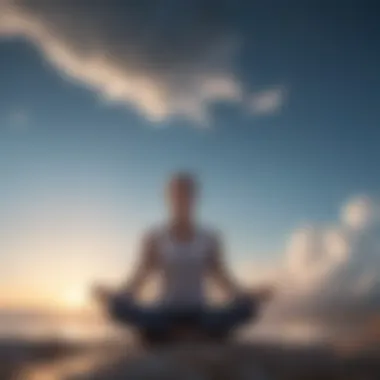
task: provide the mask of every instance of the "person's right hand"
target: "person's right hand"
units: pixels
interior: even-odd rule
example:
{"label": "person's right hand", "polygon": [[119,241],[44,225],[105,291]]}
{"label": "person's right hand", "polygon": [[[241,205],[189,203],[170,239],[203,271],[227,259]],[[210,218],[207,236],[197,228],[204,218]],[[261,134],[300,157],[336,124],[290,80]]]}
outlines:
{"label": "person's right hand", "polygon": [[95,285],[92,289],[92,293],[93,297],[96,301],[100,301],[101,303],[105,302],[109,300],[112,294],[112,291],[108,288],[101,285]]}
{"label": "person's right hand", "polygon": [[257,289],[254,293],[254,297],[260,301],[261,302],[266,302],[271,301],[275,294],[275,290],[274,287],[270,286],[264,286],[262,287]]}

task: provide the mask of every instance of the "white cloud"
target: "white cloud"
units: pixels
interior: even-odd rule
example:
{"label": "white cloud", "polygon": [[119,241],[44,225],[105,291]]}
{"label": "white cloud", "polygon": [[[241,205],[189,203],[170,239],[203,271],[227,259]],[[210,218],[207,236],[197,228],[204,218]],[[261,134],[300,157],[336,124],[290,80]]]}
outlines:
{"label": "white cloud", "polygon": [[269,115],[274,114],[280,111],[286,102],[287,92],[284,87],[274,87],[276,88],[267,89],[263,91],[253,94],[250,99],[248,106],[252,114],[257,115]]}
{"label": "white cloud", "polygon": [[285,323],[292,320],[317,322],[321,325],[327,325],[338,322],[340,327],[354,325],[359,318],[370,318],[377,314],[380,303],[380,236],[378,232],[378,219],[374,218],[378,214],[379,203],[368,197],[363,196],[354,198],[345,204],[336,224],[332,226],[309,226],[296,230],[291,236],[285,253],[285,259],[281,266],[277,265],[276,275],[278,287],[278,294],[275,300],[267,309],[263,320],[264,326],[266,322]]}
{"label": "white cloud", "polygon": [[273,335],[277,337],[287,334],[288,328],[297,328],[303,325],[316,330],[317,334],[328,333],[337,328],[347,334],[347,329],[352,332],[360,332],[366,322],[380,315],[378,311],[380,306],[380,243],[379,202],[369,196],[358,196],[344,203],[341,214],[337,213],[337,220],[331,224],[308,225],[297,229],[291,234],[280,260],[254,263],[242,262],[236,269],[239,278],[245,285],[252,286],[271,283],[276,287],[276,297],[264,310],[256,331],[267,336]]}
{"label": "white cloud", "polygon": [[359,230],[367,228],[379,218],[379,206],[371,198],[364,196],[352,199],[343,207],[341,216],[342,222],[352,229]]}
{"label": "white cloud", "polygon": [[303,291],[312,289],[325,283],[327,276],[333,276],[343,263],[350,259],[350,250],[348,238],[343,230],[338,227],[325,227],[327,228],[308,227],[296,231],[291,237],[287,252],[287,269],[296,287],[300,286]]}
{"label": "white cloud", "polygon": [[[209,120],[209,106],[216,101],[234,102],[250,108],[254,114],[270,114],[280,109],[284,101],[284,88],[276,88],[254,95],[250,104],[246,105],[245,99],[252,96],[246,93],[243,85],[234,73],[233,67],[240,50],[239,39],[224,21],[224,16],[216,10],[209,20],[204,20],[203,14],[205,5],[194,3],[187,12],[193,16],[193,24],[188,22],[186,11],[190,4],[184,4],[178,17],[185,19],[180,28],[170,30],[170,25],[157,25],[157,9],[142,2],[134,6],[126,4],[122,19],[118,15],[118,6],[110,7],[106,13],[102,7],[109,3],[103,0],[97,6],[81,3],[80,7],[71,1],[57,0],[46,2],[35,0],[1,0],[0,5],[0,36],[11,38],[24,38],[37,47],[48,61],[68,77],[94,90],[106,101],[134,107],[152,121],[161,121],[172,116],[180,115],[204,124]],[[173,3],[163,0],[156,6],[163,8],[173,9]]]}

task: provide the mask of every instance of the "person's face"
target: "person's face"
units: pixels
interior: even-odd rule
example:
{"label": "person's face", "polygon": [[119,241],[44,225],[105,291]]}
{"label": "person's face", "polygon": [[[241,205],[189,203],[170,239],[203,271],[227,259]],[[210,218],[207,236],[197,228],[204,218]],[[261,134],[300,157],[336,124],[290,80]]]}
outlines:
{"label": "person's face", "polygon": [[195,192],[194,183],[188,180],[176,179],[171,182],[169,186],[169,190],[168,199],[171,212],[174,219],[179,220],[190,219],[193,211],[195,199]]}

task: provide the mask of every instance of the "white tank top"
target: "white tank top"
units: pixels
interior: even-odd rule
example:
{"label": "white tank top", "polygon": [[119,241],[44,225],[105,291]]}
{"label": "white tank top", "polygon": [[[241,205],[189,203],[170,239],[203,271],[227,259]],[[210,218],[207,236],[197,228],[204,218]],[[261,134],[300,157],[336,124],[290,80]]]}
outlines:
{"label": "white tank top", "polygon": [[163,293],[162,302],[166,305],[172,305],[178,307],[189,307],[199,305],[205,303],[205,277],[211,255],[213,254],[213,246],[215,242],[214,234],[198,229],[191,240],[185,242],[177,241],[172,237],[167,229],[162,229],[156,236],[158,268],[163,282]]}

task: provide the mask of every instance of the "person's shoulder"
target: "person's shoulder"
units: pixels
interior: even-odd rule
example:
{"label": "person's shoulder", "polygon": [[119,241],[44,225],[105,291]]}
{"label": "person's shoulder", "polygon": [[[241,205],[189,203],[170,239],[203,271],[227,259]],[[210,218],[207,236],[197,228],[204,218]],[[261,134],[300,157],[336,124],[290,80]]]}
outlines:
{"label": "person's shoulder", "polygon": [[166,233],[166,226],[165,226],[161,224],[155,224],[146,229],[144,233],[143,234],[143,239],[146,241],[151,243],[155,243],[161,239]]}
{"label": "person's shoulder", "polygon": [[208,240],[213,243],[217,243],[221,241],[221,238],[222,234],[220,230],[214,227],[210,226],[201,226],[200,229],[202,236],[203,236]]}

